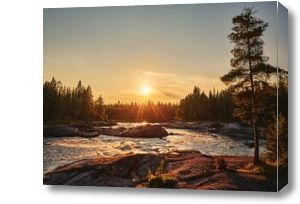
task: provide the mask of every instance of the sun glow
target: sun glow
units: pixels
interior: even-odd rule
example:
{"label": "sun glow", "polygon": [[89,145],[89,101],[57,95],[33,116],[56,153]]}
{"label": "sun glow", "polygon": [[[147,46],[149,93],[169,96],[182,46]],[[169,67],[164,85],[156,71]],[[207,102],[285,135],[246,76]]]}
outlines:
{"label": "sun glow", "polygon": [[141,89],[141,93],[144,95],[148,95],[150,92],[150,88],[147,86],[143,86]]}

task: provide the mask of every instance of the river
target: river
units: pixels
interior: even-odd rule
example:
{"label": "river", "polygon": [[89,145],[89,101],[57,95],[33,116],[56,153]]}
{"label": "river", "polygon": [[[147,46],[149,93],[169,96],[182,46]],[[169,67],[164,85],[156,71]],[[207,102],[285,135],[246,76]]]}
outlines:
{"label": "river", "polygon": [[[44,174],[60,166],[79,160],[100,157],[106,157],[137,153],[164,153],[176,150],[195,150],[207,155],[225,155],[248,156],[253,156],[253,149],[246,146],[243,142],[235,140],[227,136],[211,133],[205,133],[187,129],[183,129],[165,128],[168,132],[173,134],[162,139],[156,138],[152,138],[148,139],[144,138],[125,138],[101,135],[97,137],[91,138],[72,137],[48,138],[44,137],[43,154],[43,159],[44,163],[43,170]],[[141,125],[141,123],[118,123],[118,126],[131,127]],[[263,151],[263,147],[262,145],[261,151]]]}

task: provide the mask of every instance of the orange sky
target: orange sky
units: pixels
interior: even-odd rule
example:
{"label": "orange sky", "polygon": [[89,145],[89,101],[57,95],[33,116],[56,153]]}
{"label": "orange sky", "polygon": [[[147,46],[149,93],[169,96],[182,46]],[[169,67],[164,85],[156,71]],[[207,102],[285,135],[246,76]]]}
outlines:
{"label": "orange sky", "polygon": [[[166,102],[177,102],[191,92],[196,85],[206,92],[211,88],[222,89],[226,88],[219,78],[231,69],[230,64],[232,46],[226,36],[231,32],[231,18],[242,11],[244,5],[252,6],[258,11],[257,15],[270,24],[263,38],[265,42],[265,54],[270,57],[270,63],[276,66],[277,50],[277,37],[276,33],[277,11],[276,2],[265,2],[261,3],[207,4],[179,5],[148,6],[114,7],[72,8],[44,9],[44,80],[50,80],[53,76],[64,84],[74,88],[80,79],[85,86],[91,85],[95,99],[101,93],[106,103],[110,103],[119,101],[126,102],[136,101],[143,102],[148,100]],[[287,55],[279,62],[283,68],[287,67]],[[143,94],[141,90],[143,86],[148,86],[150,94]],[[282,48],[287,49],[287,43],[283,43]]]}

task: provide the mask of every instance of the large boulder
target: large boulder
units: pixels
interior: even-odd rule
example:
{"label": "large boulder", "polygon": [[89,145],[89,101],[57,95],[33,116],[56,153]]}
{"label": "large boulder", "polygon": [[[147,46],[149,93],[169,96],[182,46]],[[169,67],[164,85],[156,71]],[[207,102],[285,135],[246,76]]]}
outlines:
{"label": "large boulder", "polygon": [[112,128],[113,127],[105,128],[101,127],[97,128],[96,129],[98,133],[102,135],[115,136],[123,137],[138,138],[160,138],[164,137],[168,135],[168,132],[160,125],[156,125],[146,124],[148,125],[143,125],[131,128],[128,129],[124,127],[120,127]]}
{"label": "large boulder", "polygon": [[119,134],[120,137],[124,137],[141,138],[161,138],[167,136],[168,136],[168,132],[160,125],[154,125],[146,124],[148,125],[144,125],[136,127],[131,128]]}
{"label": "large boulder", "polygon": [[232,130],[237,130],[238,131],[242,129],[242,127],[239,123],[235,122],[231,122],[233,123],[229,123],[223,124],[223,128],[222,126],[223,129]]}
{"label": "large boulder", "polygon": [[117,136],[123,132],[127,130],[128,129],[124,127],[120,127],[112,128],[113,127],[106,128],[102,127],[98,127],[96,128],[95,128],[98,133],[102,135],[115,136]]}
{"label": "large boulder", "polygon": [[114,121],[98,121],[98,126],[113,126],[118,124]]}
{"label": "large boulder", "polygon": [[76,128],[63,125],[58,125],[56,126],[45,126],[43,131],[43,135],[46,137],[70,137],[77,136],[78,134],[78,129]]}
{"label": "large boulder", "polygon": [[69,126],[76,128],[81,132],[94,132],[96,131],[94,126],[92,125],[94,124],[88,123],[76,123],[78,124],[73,124]]}
{"label": "large boulder", "polygon": [[76,162],[60,167],[53,171],[49,172],[44,175],[44,184],[49,185],[71,185],[94,186],[111,186],[134,187],[136,184],[147,181],[149,169],[152,173],[157,169],[163,157],[158,155],[148,154],[136,154],[132,155],[120,156],[112,158],[98,158],[80,161]]}

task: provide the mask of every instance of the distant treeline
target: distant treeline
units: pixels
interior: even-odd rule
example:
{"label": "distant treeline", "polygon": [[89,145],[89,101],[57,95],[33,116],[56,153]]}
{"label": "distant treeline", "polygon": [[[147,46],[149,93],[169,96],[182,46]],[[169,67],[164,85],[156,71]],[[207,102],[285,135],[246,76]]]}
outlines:
{"label": "distant treeline", "polygon": [[[44,121],[54,121],[58,122],[69,121],[115,120],[120,121],[131,121],[163,122],[173,120],[193,121],[206,120],[213,121],[228,122],[245,117],[245,122],[251,111],[249,104],[249,100],[242,100],[240,95],[237,99],[229,90],[215,91],[216,90],[209,91],[208,95],[195,86],[193,92],[189,94],[177,104],[165,103],[154,103],[150,101],[140,104],[135,102],[127,103],[104,104],[104,100],[100,95],[95,101],[90,86],[85,87],[80,80],[75,88],[66,87],[59,81],[54,78],[50,81],[45,81],[43,85],[43,107]],[[260,99],[258,104],[259,116],[259,124],[265,124],[276,112],[276,83],[272,86],[263,87],[256,91]],[[287,118],[288,112],[287,106],[288,100],[288,90],[286,80],[280,80],[278,97],[279,103],[279,112],[283,117]],[[244,92],[245,98],[249,97],[247,92]]]}
{"label": "distant treeline", "polygon": [[[195,86],[193,92],[187,95],[184,99],[180,100],[179,106],[176,111],[176,119],[187,121],[199,121],[203,120],[224,122],[239,121],[245,123],[251,124],[251,117],[252,119],[251,108],[250,92],[248,88],[237,94],[233,94],[233,90],[229,89],[218,91],[210,90],[207,96],[204,91],[201,91],[199,87]],[[264,83],[255,89],[255,92],[257,96],[257,106],[258,124],[262,126],[267,125],[270,121],[274,121],[274,117],[277,113],[277,95],[278,97],[278,114],[286,120],[288,119],[288,78],[286,73],[282,73],[279,75],[278,88],[278,95],[277,92],[277,83]]]}
{"label": "distant treeline", "polygon": [[216,92],[214,88],[212,92],[210,89],[208,96],[203,91],[201,92],[200,88],[195,86],[193,92],[193,93],[188,94],[185,98],[180,101],[179,106],[177,110],[177,117],[182,120],[189,121],[205,120],[216,121],[222,121],[224,122],[233,120],[233,109],[234,107],[231,94],[228,90],[217,91]]}
{"label": "distant treeline", "polygon": [[137,103],[120,103],[105,105],[106,113],[109,119],[113,120],[124,121],[135,121],[142,122],[140,121],[155,122],[164,122],[168,121],[173,120],[176,118],[176,111],[178,107],[178,104],[164,103],[159,102],[154,104],[151,100],[146,103],[139,104]]}
{"label": "distant treeline", "polygon": [[65,86],[54,78],[50,81],[45,81],[43,85],[43,113],[44,122],[51,121],[56,122],[106,120],[131,121],[164,122],[174,120],[194,121],[199,120],[224,121],[229,121],[233,120],[233,104],[231,100],[231,95],[229,91],[223,91],[219,92],[214,90],[209,92],[208,96],[197,87],[195,87],[193,93],[189,94],[177,104],[165,103],[160,102],[156,103],[149,101],[146,103],[138,103],[134,102],[130,103],[123,103],[119,102],[114,104],[105,104],[101,94],[95,101],[93,96],[91,87],[89,86],[85,87],[80,80],[75,88]]}
{"label": "distant treeline", "polygon": [[43,85],[43,116],[44,122],[51,121],[78,121],[101,120],[107,120],[107,115],[105,114],[104,103],[101,95],[94,101],[92,90],[90,86],[84,87],[80,80],[76,88],[72,88],[63,86],[61,82],[55,80],[53,77],[50,82],[46,81]]}

